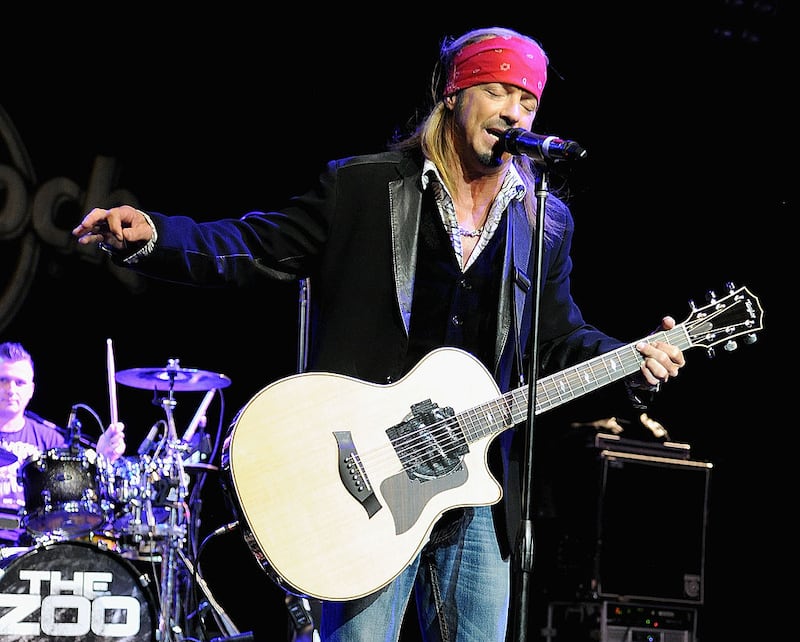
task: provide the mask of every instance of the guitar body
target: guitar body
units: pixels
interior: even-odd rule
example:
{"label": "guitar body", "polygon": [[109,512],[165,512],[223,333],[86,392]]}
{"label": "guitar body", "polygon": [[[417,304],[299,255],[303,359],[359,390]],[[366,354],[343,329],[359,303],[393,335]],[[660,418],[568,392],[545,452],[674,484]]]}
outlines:
{"label": "guitar body", "polygon": [[[413,479],[406,473],[386,430],[410,414],[412,406],[429,399],[441,406],[462,410],[499,397],[499,389],[487,369],[471,355],[451,347],[430,352],[404,379],[389,385],[372,384],[336,374],[311,372],[288,377],[260,390],[240,412],[228,437],[226,471],[231,478],[240,519],[249,546],[273,579],[290,592],[323,600],[347,600],[368,595],[398,576],[424,546],[437,519],[450,507],[493,504],[501,499],[502,490],[487,468],[487,451],[492,435],[473,443],[454,470],[430,479]],[[355,451],[358,468],[371,491],[368,501],[359,501],[357,489],[350,490],[342,478],[342,462]]]}
{"label": "guitar body", "polygon": [[[230,495],[248,546],[264,569],[289,593],[324,600],[348,600],[368,595],[386,586],[410,564],[430,537],[432,527],[446,510],[457,507],[494,504],[503,494],[487,465],[487,451],[493,437],[527,420],[530,388],[524,386],[501,394],[489,372],[476,358],[456,348],[440,348],[425,356],[407,376],[392,385],[378,385],[331,373],[305,373],[282,379],[260,390],[238,414],[223,448],[223,467],[231,483]],[[759,302],[746,288],[732,289],[728,295],[692,312],[681,325],[646,336],[639,341],[663,341],[683,349],[721,345],[732,351],[737,336],[751,344],[762,327],[763,312]],[[634,342],[535,381],[535,411],[536,415],[639,371],[642,360]]]}

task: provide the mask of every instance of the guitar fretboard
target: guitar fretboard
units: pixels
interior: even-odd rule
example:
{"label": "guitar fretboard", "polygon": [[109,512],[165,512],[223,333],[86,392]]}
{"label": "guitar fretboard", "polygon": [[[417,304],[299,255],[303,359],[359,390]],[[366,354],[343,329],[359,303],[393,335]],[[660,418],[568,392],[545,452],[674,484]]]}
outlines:
{"label": "guitar fretboard", "polygon": [[[546,377],[539,379],[535,387],[535,402],[536,414],[540,414],[637,372],[642,361],[642,356],[636,348],[637,341]],[[499,398],[459,413],[456,417],[467,441],[472,443],[492,434],[501,432],[527,419],[529,404],[529,386],[523,386],[506,393]],[[677,346],[683,350],[692,345],[684,323],[669,330],[655,333],[640,341],[664,341]]]}

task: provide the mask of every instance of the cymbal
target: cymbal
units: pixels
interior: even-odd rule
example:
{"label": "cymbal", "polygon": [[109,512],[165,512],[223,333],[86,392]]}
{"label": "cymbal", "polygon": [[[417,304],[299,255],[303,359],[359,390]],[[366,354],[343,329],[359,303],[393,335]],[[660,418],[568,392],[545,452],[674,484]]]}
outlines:
{"label": "cymbal", "polygon": [[12,453],[4,449],[0,449],[0,467],[8,465],[13,463],[18,460],[16,456]]}
{"label": "cymbal", "polygon": [[183,392],[206,391],[228,387],[231,383],[231,379],[225,375],[191,368],[177,367],[171,365],[164,368],[133,368],[117,372],[115,378],[118,383],[131,387],[150,390]]}

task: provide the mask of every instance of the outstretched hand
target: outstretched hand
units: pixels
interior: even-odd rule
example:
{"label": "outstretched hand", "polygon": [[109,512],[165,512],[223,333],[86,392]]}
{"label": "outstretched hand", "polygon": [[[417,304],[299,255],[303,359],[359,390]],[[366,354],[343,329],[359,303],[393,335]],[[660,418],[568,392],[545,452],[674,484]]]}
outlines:
{"label": "outstretched hand", "polygon": [[105,244],[119,250],[124,249],[128,243],[146,242],[152,239],[153,231],[143,212],[129,205],[124,205],[108,209],[98,208],[92,209],[72,231],[72,235],[76,237],[79,243],[86,245],[93,243],[98,244]]}

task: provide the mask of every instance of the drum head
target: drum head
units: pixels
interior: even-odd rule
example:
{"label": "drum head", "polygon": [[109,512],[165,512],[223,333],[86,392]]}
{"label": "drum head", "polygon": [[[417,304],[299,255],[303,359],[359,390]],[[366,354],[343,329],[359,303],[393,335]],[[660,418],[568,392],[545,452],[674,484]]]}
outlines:
{"label": "drum head", "polygon": [[156,610],[153,594],[153,580],[138,571],[130,562],[113,553],[83,542],[58,542],[37,547],[0,564],[0,642],[31,642],[154,642],[156,630]]}
{"label": "drum head", "polygon": [[68,536],[84,535],[103,524],[107,517],[102,495],[102,487],[98,487],[99,477],[95,457],[89,457],[89,451],[77,453],[67,449],[51,449],[38,458],[27,461],[21,466],[19,474],[25,496],[25,512],[22,521],[29,533],[34,535],[53,534]]}

